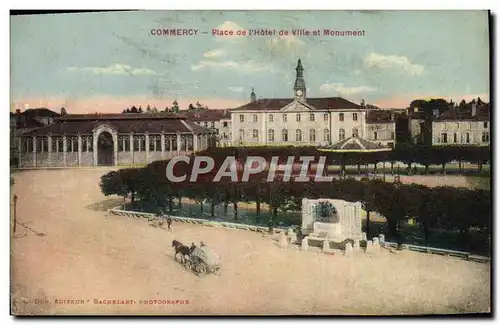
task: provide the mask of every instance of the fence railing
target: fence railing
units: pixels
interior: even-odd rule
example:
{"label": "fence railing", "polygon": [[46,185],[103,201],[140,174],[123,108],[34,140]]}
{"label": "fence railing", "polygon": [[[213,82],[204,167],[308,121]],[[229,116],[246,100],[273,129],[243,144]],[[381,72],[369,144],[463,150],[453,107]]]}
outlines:
{"label": "fence railing", "polygon": [[[175,215],[162,215],[163,219],[169,217],[174,221],[193,224],[216,227],[222,227],[235,229],[246,230],[265,233],[269,233],[269,228],[267,227],[251,225],[235,223],[229,222],[195,218],[174,216]],[[115,215],[119,215],[128,217],[133,218],[147,218],[149,221],[157,219],[157,215],[152,213],[148,213],[131,211],[116,209],[109,209],[108,212]],[[279,233],[288,230],[288,228],[278,227],[273,227],[274,233]]]}
{"label": "fence railing", "polygon": [[[173,221],[215,227],[221,227],[265,233],[269,233],[269,228],[267,227],[234,223],[229,222],[195,218],[174,216],[175,215],[161,215],[164,218],[170,217]],[[401,247],[404,250],[416,251],[417,252],[451,256],[460,258],[475,262],[488,263],[490,262],[490,258],[472,254],[468,252],[458,251],[422,246],[407,244],[402,244]],[[157,216],[156,214],[115,209],[111,209],[107,211],[114,215],[118,215],[133,218],[145,218],[149,221],[156,220]],[[286,232],[289,228],[279,227],[273,227],[273,232],[276,233]],[[385,241],[382,246],[397,248],[397,243]]]}

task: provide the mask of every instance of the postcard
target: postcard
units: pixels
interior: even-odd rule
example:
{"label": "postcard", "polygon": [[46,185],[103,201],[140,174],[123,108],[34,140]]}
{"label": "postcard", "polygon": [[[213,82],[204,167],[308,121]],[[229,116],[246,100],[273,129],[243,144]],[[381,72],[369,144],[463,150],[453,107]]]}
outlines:
{"label": "postcard", "polygon": [[11,315],[157,315],[166,316],[351,315],[366,316],[478,314],[491,317],[492,198],[491,183],[492,124],[490,102],[490,11],[147,11],[123,11],[11,14],[10,188],[11,204]]}

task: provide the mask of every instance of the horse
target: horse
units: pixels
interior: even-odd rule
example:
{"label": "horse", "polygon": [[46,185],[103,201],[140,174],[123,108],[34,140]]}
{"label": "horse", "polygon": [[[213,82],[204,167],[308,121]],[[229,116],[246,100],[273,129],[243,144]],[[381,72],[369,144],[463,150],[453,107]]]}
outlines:
{"label": "horse", "polygon": [[185,256],[189,256],[191,252],[190,248],[184,245],[178,241],[177,240],[173,240],[172,243],[172,248],[173,246],[175,248],[175,252],[174,259],[180,252],[181,256],[181,260],[183,264],[185,261]]}

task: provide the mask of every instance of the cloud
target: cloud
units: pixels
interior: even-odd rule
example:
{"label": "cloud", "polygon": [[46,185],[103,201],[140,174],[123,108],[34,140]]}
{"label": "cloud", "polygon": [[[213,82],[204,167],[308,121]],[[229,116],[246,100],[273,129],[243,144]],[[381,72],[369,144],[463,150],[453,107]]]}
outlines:
{"label": "cloud", "polygon": [[70,67],[65,70],[71,72],[87,72],[92,73],[98,75],[125,75],[127,74],[135,76],[140,75],[157,75],[156,71],[146,68],[132,68],[132,66],[125,64],[118,63],[107,66],[101,67]]}
{"label": "cloud", "polygon": [[208,68],[214,68],[231,69],[242,72],[247,73],[254,73],[266,70],[270,70],[270,67],[268,65],[260,63],[261,62],[251,61],[240,62],[234,61],[212,61],[205,60],[198,62],[198,64],[191,66],[191,70],[196,71]]}
{"label": "cloud", "polygon": [[288,35],[284,36],[280,36],[270,39],[268,43],[268,46],[272,48],[281,47],[287,48],[289,49],[291,48],[302,47],[305,43],[297,37],[292,35]]}
{"label": "cloud", "polygon": [[335,92],[341,95],[345,95],[346,96],[359,94],[368,92],[372,92],[376,90],[375,88],[369,86],[365,86],[349,87],[345,86],[344,83],[325,83],[320,86],[320,91],[327,93]]}
{"label": "cloud", "polygon": [[417,76],[423,74],[424,70],[424,66],[412,63],[410,61],[407,57],[403,56],[391,55],[386,55],[375,53],[369,53],[364,59],[364,63],[367,68],[376,68],[386,70],[394,70],[402,72],[407,74],[411,76]]}
{"label": "cloud", "polygon": [[204,53],[203,52],[203,57],[209,58],[213,58],[222,57],[226,55],[226,51],[223,49],[215,49],[213,50],[208,51]]}
{"label": "cloud", "polygon": [[244,91],[244,87],[233,87],[232,86],[228,87],[229,90],[234,92],[241,93]]}
{"label": "cloud", "polygon": [[360,70],[354,70],[354,74],[358,76],[362,74],[362,71]]}

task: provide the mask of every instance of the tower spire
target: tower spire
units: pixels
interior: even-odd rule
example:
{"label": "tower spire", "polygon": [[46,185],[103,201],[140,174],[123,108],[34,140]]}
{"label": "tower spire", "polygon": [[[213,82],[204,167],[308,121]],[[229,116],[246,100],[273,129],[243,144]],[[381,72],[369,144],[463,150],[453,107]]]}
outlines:
{"label": "tower spire", "polygon": [[296,78],[294,86],[294,98],[298,100],[305,101],[306,99],[306,87],[305,82],[303,77],[303,73],[304,69],[301,62],[301,59],[299,58],[297,63],[296,72]]}
{"label": "tower spire", "polygon": [[257,101],[256,96],[254,89],[254,87],[252,87],[252,91],[250,96],[251,98],[251,102],[254,103]]}

